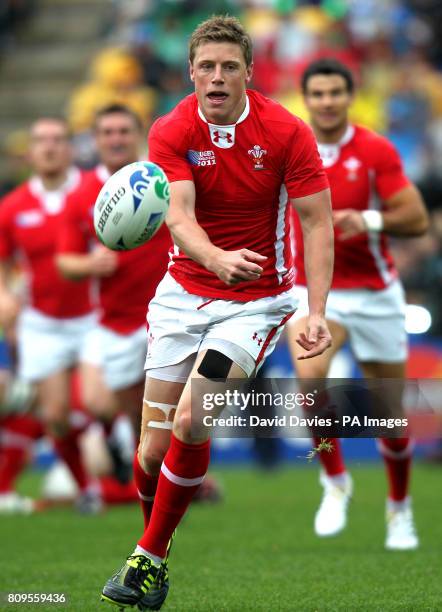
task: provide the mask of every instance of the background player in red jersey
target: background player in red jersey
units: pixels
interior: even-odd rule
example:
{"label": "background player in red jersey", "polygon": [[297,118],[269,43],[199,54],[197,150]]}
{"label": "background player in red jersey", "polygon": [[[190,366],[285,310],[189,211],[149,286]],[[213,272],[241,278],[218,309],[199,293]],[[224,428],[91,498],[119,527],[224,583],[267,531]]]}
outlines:
{"label": "background player in red jersey", "polygon": [[[97,115],[95,122],[96,144],[101,163],[85,177],[82,187],[68,202],[62,230],[59,234],[57,264],[66,277],[74,279],[99,278],[99,306],[100,324],[94,337],[98,345],[106,384],[115,394],[115,402],[110,406],[105,404],[99,417],[111,429],[115,410],[122,409],[130,416],[137,434],[140,421],[140,400],[143,394],[146,347],[146,313],[147,305],[167,268],[169,247],[171,243],[170,235],[165,225],[149,243],[132,251],[118,252],[111,251],[97,242],[93,225],[93,208],[97,196],[107,178],[122,167],[138,159],[141,142],[142,130],[141,122],[135,113],[123,105],[112,105],[102,109]],[[129,443],[119,450],[120,457],[127,466],[127,476],[131,476],[133,452]]]}
{"label": "background player in red jersey", "polygon": [[[305,325],[306,297],[302,236],[299,222],[294,217],[297,283],[302,296],[299,314],[289,327],[290,346],[299,378],[323,378],[327,376],[333,355],[348,341],[365,377],[404,379],[407,352],[404,293],[387,246],[387,235],[414,236],[424,233],[428,225],[427,215],[420,194],[403,173],[401,162],[393,146],[384,138],[362,127],[350,125],[348,111],[353,99],[353,79],[349,70],[337,61],[325,59],[311,64],[304,73],[302,83],[305,100],[322,159],[330,183],[335,231],[335,265],[332,285],[327,304],[326,315],[333,340],[332,350],[309,361],[299,361],[300,353],[295,337]],[[379,448],[384,458],[389,482],[386,548],[391,549],[412,549],[418,546],[408,494],[412,446],[409,438],[379,439]],[[352,482],[343,462],[339,440],[332,439],[333,450],[318,453],[323,469],[320,480],[324,488],[324,498],[315,518],[315,532],[321,536],[335,535],[345,527],[347,507],[352,491]],[[392,407],[398,402],[394,392],[390,399]]]}
{"label": "background player in red jersey", "polygon": [[[81,461],[78,446],[79,429],[70,422],[70,369],[80,362],[83,379],[88,382],[91,369],[86,363],[91,354],[90,333],[94,326],[89,281],[75,283],[62,278],[55,266],[55,237],[59,231],[66,198],[80,186],[81,172],[72,165],[72,154],[67,123],[60,118],[41,118],[32,125],[30,132],[30,159],[35,175],[4,198],[0,208],[0,324],[8,331],[17,323],[18,369],[19,377],[36,384],[43,418],[54,441],[58,453],[70,468],[82,493],[79,500],[80,508],[89,511],[93,505],[91,484]],[[25,306],[10,290],[10,265],[18,254],[24,269],[29,297]]]}
{"label": "background player in red jersey", "polygon": [[[170,267],[149,307],[149,342],[141,440],[135,469],[138,486],[147,495],[144,510],[146,528],[133,554],[103,589],[103,598],[118,605],[160,606],[168,591],[167,551],[173,533],[207,472],[210,452],[208,431],[193,438],[191,430],[191,378],[245,378],[253,376],[274,346],[284,325],[297,307],[293,294],[288,224],[290,204],[296,206],[304,231],[309,282],[310,315],[299,337],[304,359],[322,353],[331,343],[323,315],[332,269],[332,230],[328,186],[310,129],[279,105],[254,91],[245,91],[252,74],[251,40],[237,19],[217,16],[199,25],[190,39],[190,74],[196,93],[184,99],[170,114],[156,121],[149,134],[149,157],[164,169],[171,184],[171,202],[167,221],[175,243]],[[170,447],[168,436],[160,436],[173,420]]]}

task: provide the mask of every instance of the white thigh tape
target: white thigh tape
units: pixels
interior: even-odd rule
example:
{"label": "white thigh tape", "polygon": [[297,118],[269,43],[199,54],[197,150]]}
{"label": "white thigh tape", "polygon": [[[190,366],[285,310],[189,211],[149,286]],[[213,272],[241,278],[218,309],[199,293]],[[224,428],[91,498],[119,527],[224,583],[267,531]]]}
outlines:
{"label": "white thigh tape", "polygon": [[168,404],[150,401],[150,400],[143,399],[143,403],[153,408],[156,408],[164,412],[166,420],[169,418],[170,412],[174,409],[176,409],[177,405]]}
{"label": "white thigh tape", "polygon": [[172,430],[172,422],[168,421],[163,422],[159,421],[150,421],[147,423],[147,427],[160,429],[171,430]]}

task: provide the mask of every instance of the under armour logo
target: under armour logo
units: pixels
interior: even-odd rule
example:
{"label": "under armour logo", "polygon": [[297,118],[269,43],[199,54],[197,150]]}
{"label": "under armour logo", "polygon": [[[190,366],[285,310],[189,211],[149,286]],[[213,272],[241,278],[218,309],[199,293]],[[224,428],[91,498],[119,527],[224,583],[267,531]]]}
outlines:
{"label": "under armour logo", "polygon": [[225,139],[229,144],[233,142],[232,138],[232,134],[228,132],[223,132],[221,133],[217,130],[213,132],[213,140],[216,144],[217,143],[221,140],[219,139]]}
{"label": "under armour logo", "polygon": [[252,339],[257,341],[258,345],[259,347],[263,341],[262,338],[258,337],[258,333],[256,331],[252,337]]}

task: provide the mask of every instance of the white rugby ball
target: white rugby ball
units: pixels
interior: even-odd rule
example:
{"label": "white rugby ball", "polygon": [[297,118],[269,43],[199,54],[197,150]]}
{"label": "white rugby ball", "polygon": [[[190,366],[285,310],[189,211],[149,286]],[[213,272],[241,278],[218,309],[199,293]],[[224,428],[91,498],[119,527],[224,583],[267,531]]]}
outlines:
{"label": "white rugby ball", "polygon": [[169,182],[163,170],[153,162],[139,161],[123,167],[110,177],[103,186],[97,198],[94,209],[94,227],[99,240],[107,247],[114,250],[128,250],[133,249],[147,242],[158,230],[164,221],[169,206]]}

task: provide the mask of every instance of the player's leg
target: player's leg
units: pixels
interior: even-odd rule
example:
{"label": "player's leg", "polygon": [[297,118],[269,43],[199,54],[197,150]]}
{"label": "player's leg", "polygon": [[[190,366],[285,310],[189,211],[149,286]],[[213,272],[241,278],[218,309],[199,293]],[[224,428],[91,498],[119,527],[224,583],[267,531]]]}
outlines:
{"label": "player's leg", "polygon": [[[189,379],[185,386],[178,404],[173,426],[170,445],[162,464],[157,491],[148,528],[139,542],[140,548],[159,559],[165,557],[169,539],[185,512],[193,496],[202,482],[207,471],[210,453],[210,441],[209,430],[205,429],[195,438],[192,429],[192,413],[191,380],[208,378],[209,369],[214,367],[211,362],[216,351],[210,349],[199,354]],[[228,370],[226,378],[246,378],[247,375],[242,368],[226,356],[218,353],[219,362],[224,361]],[[218,378],[225,377],[225,372],[220,372]]]}
{"label": "player's leg", "polygon": [[[411,504],[410,489],[413,444],[411,438],[386,438],[378,440],[378,447],[383,458],[387,475],[388,489],[386,509],[387,535],[385,545],[387,549],[396,550],[408,550],[417,548],[419,543],[414,524]],[[388,363],[364,362],[360,365],[366,379],[367,378],[404,380],[405,376],[405,363]],[[402,385],[386,384],[383,393],[393,415],[400,415],[402,410]]]}
{"label": "player's leg", "polygon": [[105,383],[102,367],[98,364],[86,361],[81,361],[78,368],[79,375],[81,399],[88,412],[97,420],[104,425],[105,429],[111,426],[118,409],[118,405],[114,394]]}
{"label": "player's leg", "polygon": [[[191,378],[204,378],[197,370],[205,371],[206,363],[204,359],[209,351],[205,351],[198,356],[189,379],[184,387],[182,383],[158,380],[147,378],[139,456],[139,462],[152,479],[159,473],[158,481],[150,515],[147,519],[147,527],[134,552],[120,571],[106,583],[103,593],[103,598],[114,603],[138,604],[143,609],[152,608],[151,590],[164,566],[173,534],[205,476],[209,465],[210,449],[209,431],[205,431],[202,438],[193,439],[191,431]],[[231,377],[242,378],[246,376],[243,370],[229,359],[225,358],[229,365]],[[167,444],[168,448],[163,461],[164,448]],[[173,418],[172,431],[170,426]]]}
{"label": "player's leg", "polygon": [[[142,421],[139,447],[134,457],[133,469],[135,483],[144,518],[144,532],[148,527],[156,493],[161,466],[165,455],[170,445],[171,432],[177,406],[184,387],[184,381],[188,376],[196,356],[192,355],[181,363],[164,368],[149,370],[147,377],[143,402]],[[167,597],[169,589],[169,558],[173,537],[172,535],[168,546],[166,556],[162,562],[154,583],[139,604],[140,609],[159,609]]]}
{"label": "player's leg", "polygon": [[[398,281],[381,291],[368,292],[361,309],[361,315],[357,314],[353,317],[350,342],[365,377],[380,379],[390,379],[390,384],[382,384],[382,399],[388,406],[389,415],[402,416],[402,394],[407,354],[407,336],[405,330],[405,301],[403,288]],[[403,549],[414,548],[419,544],[414,527],[409,494],[409,487],[411,463],[411,444],[408,439],[380,440],[380,446],[386,466],[389,483],[389,493],[387,503],[387,548]],[[397,383],[393,385],[391,379],[396,379]]]}
{"label": "player's leg", "polygon": [[122,484],[128,484],[132,477],[132,460],[135,435],[132,426],[131,422],[119,407],[123,405],[115,392],[111,390],[104,380],[103,368],[97,364],[82,362],[79,367],[82,401],[89,414],[100,423],[103,429],[107,455],[112,465],[111,470],[114,477]]}
{"label": "player's leg", "polygon": [[[43,435],[42,425],[35,417],[27,413],[31,408],[35,400],[35,389],[31,384],[14,377],[9,369],[0,364],[0,513],[28,513],[34,510],[34,501],[17,493],[15,489],[15,482],[27,465],[34,441]],[[0,361],[4,361],[4,366],[8,365],[9,358],[2,354]],[[1,349],[6,350],[4,344]]]}
{"label": "player's leg", "polygon": [[79,437],[84,430],[84,424],[76,425],[70,422],[70,373],[67,369],[52,374],[37,383],[37,392],[43,420],[47,430],[51,436],[56,450],[61,459],[66,463],[74,477],[81,494],[78,507],[81,511],[88,512],[98,509],[98,502],[95,498],[93,486],[82,459],[79,443]]}
{"label": "player's leg", "polygon": [[18,494],[15,489],[16,480],[25,468],[29,460],[34,442],[43,435],[43,429],[41,423],[35,418],[28,414],[11,414],[6,416],[0,416],[0,513],[11,513],[28,514],[35,509],[35,502],[31,499]]}
{"label": "player's leg", "polygon": [[[185,367],[190,371],[194,360],[194,356],[185,362],[168,368],[159,368],[149,372],[147,377],[143,402],[141,431],[138,449],[134,459],[134,477],[139,493],[143,513],[145,530],[148,527],[162,463],[169,447],[173,423],[178,403],[185,385],[182,375]],[[160,378],[163,374],[163,370],[167,372],[168,381]]]}
{"label": "player's leg", "polygon": [[[331,445],[331,450],[320,450],[317,454],[321,464],[320,482],[323,488],[323,495],[322,500],[314,520],[314,529],[316,534],[320,536],[330,536],[338,534],[345,528],[347,521],[347,511],[353,488],[351,478],[346,469],[339,439],[335,438],[326,439]],[[296,342],[299,333],[305,331],[306,317],[300,317],[290,322],[287,327],[287,336],[294,367],[301,382],[302,388],[305,393],[309,392],[313,383],[308,381],[312,379],[323,379],[327,377],[331,362],[333,358],[346,341],[347,337],[346,329],[336,321],[331,320],[327,321],[333,341],[332,347],[323,354],[312,359],[304,360],[296,359],[304,351]],[[316,448],[321,444],[321,438],[313,436],[313,443]]]}
{"label": "player's leg", "polygon": [[21,314],[17,329],[18,367],[19,375],[23,379],[34,383],[37,391],[37,402],[40,408],[42,419],[59,455],[65,462],[71,471],[81,492],[79,499],[79,509],[86,512],[93,511],[98,508],[90,479],[83,464],[77,439],[84,428],[84,423],[78,427],[70,420],[71,396],[71,369],[76,363],[76,347],[78,339],[90,323],[90,316],[60,321],[28,307]]}
{"label": "player's leg", "polygon": [[[145,325],[131,333],[125,334],[118,333],[104,326],[99,326],[91,334],[95,351],[99,355],[96,359],[101,366],[101,371],[99,375],[101,387],[108,391],[103,396],[108,399],[102,402],[100,420],[104,426],[108,448],[114,464],[114,473],[121,483],[128,483],[132,477],[134,454],[140,430],[141,412],[144,384],[144,367],[146,352],[146,333]],[[95,357],[93,348],[89,350],[87,342],[83,358],[91,362]],[[91,409],[97,415],[97,403]]]}

